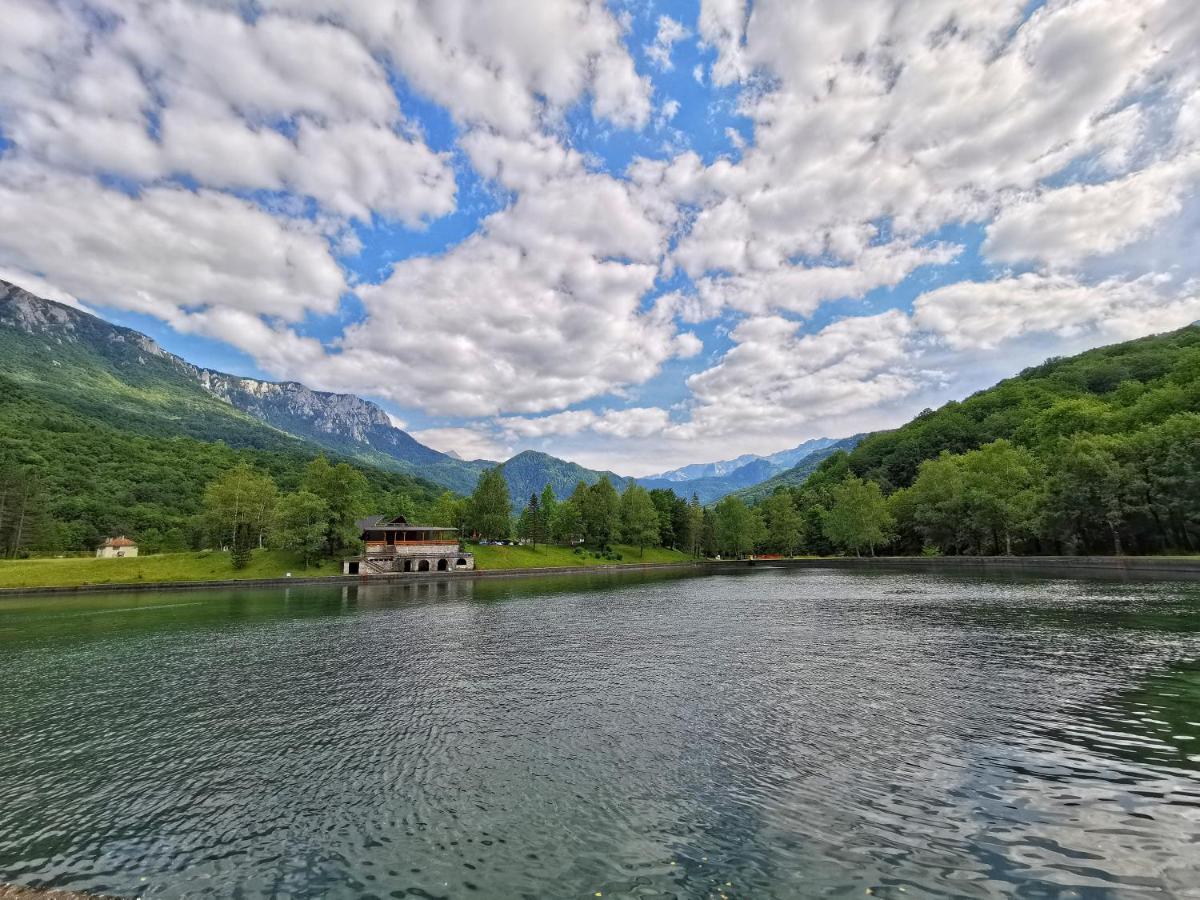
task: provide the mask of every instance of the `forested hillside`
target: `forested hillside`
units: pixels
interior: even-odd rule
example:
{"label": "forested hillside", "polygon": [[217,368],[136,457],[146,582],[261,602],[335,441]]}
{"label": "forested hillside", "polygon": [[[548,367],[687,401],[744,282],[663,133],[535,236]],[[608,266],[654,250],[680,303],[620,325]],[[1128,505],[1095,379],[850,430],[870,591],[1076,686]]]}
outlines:
{"label": "forested hillside", "polygon": [[[36,331],[37,323],[20,322],[34,333],[17,327],[12,317],[31,313],[9,309],[9,319],[0,322],[0,555],[20,549],[55,550],[91,549],[103,537],[118,533],[135,534],[146,547],[178,549],[199,545],[207,537],[198,518],[206,485],[241,461],[273,477],[282,490],[293,489],[321,448],[278,431],[229,406],[191,382],[175,360],[141,336],[88,317],[72,318],[68,332]],[[440,490],[418,478],[356,464],[367,480],[369,495],[378,497],[400,491],[418,503],[429,503]]]}
{"label": "forested hillside", "polygon": [[839,548],[861,552],[888,546],[893,552],[956,553],[1137,553],[1194,552],[1200,549],[1200,327],[1193,327],[1050,361],[963,400],[923,414],[895,431],[872,435],[850,453],[830,456],[804,484],[787,492],[805,523],[798,546],[815,553]]}

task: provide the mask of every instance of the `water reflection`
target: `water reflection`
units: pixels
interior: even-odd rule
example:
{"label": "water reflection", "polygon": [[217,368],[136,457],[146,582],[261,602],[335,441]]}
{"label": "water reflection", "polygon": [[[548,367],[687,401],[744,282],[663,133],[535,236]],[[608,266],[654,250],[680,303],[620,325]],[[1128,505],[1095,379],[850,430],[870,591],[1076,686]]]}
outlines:
{"label": "water reflection", "polygon": [[75,598],[0,607],[0,716],[9,738],[0,744],[0,880],[159,897],[204,896],[670,896],[1136,896],[1145,890],[1184,896],[1200,882],[1200,697],[1200,611],[1195,587],[777,571],[738,576],[455,581],[216,594]]}

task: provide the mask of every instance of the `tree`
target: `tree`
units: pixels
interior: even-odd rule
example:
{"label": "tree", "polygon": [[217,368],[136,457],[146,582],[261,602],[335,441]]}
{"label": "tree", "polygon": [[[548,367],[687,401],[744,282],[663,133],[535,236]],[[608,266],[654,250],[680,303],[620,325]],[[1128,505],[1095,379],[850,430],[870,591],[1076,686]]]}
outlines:
{"label": "tree", "polygon": [[693,493],[691,500],[687,503],[685,535],[685,548],[690,555],[695,558],[701,555],[704,544],[704,533],[705,521],[704,510],[701,505],[697,494]]}
{"label": "tree", "polygon": [[878,484],[871,481],[864,481],[856,476],[849,476],[832,491],[832,505],[824,517],[824,530],[834,544],[859,555],[864,548],[874,555],[875,547],[886,542],[890,536],[893,520]]}
{"label": "tree", "polygon": [[48,500],[42,479],[35,473],[26,468],[6,463],[0,465],[0,556],[14,557],[24,549],[48,543],[54,529],[48,512]]}
{"label": "tree", "polygon": [[644,556],[644,547],[657,545],[660,539],[660,522],[659,513],[649,492],[638,484],[631,482],[620,498],[620,532],[623,542],[639,547],[639,555]]}
{"label": "tree", "polygon": [[480,538],[488,540],[507,539],[512,532],[511,505],[509,489],[499,466],[482,471],[469,502],[469,519],[470,527]]}
{"label": "tree", "polygon": [[1110,550],[1118,556],[1124,552],[1121,531],[1130,516],[1142,508],[1145,490],[1133,468],[1125,465],[1119,460],[1120,443],[1117,439],[1091,435],[1079,435],[1064,442],[1050,479],[1046,509],[1047,517],[1060,536],[1079,537],[1086,543],[1094,525],[1103,525]]}
{"label": "tree", "polygon": [[521,539],[529,541],[535,546],[539,543],[544,543],[546,539],[545,517],[536,494],[531,494],[529,501],[519,518],[517,526],[517,534]]}
{"label": "tree", "polygon": [[457,496],[452,492],[448,490],[441,493],[430,510],[430,524],[459,529],[461,536],[465,531],[467,524],[469,500]]}
{"label": "tree", "polygon": [[276,519],[275,542],[277,546],[298,553],[303,558],[303,565],[307,569],[312,559],[319,555],[325,544],[329,513],[327,505],[318,495],[302,490],[281,497],[276,508]]}
{"label": "tree", "polygon": [[548,483],[544,487],[541,494],[539,504],[541,512],[544,535],[544,540],[548,542],[555,540],[554,533],[554,525],[558,510],[559,504],[552,485]]}
{"label": "tree", "polygon": [[242,522],[237,525],[234,533],[231,548],[231,563],[233,568],[238,570],[246,568],[250,562],[254,540],[253,530],[250,524],[246,522]]}
{"label": "tree", "polygon": [[972,540],[963,468],[959,457],[944,453],[935,459],[923,461],[919,468],[919,473],[911,488],[895,493],[891,499],[891,507],[901,521],[909,523],[920,536],[922,546],[934,547],[945,553],[962,553]]}
{"label": "tree", "polygon": [[1001,439],[965,454],[961,459],[964,475],[966,505],[975,528],[989,540],[995,551],[1011,555],[1013,537],[1034,532],[1041,498],[1038,488],[1042,481],[1042,469],[1030,452]]}
{"label": "tree", "polygon": [[571,544],[583,539],[584,526],[580,509],[582,498],[588,487],[581,481],[572,495],[568,500],[556,504],[550,525],[552,538],[556,543]]}
{"label": "tree", "polygon": [[774,549],[785,555],[794,555],[803,535],[803,520],[793,501],[792,495],[785,489],[779,488],[762,504],[762,511],[766,532],[766,542]]}
{"label": "tree", "polygon": [[762,540],[763,524],[757,514],[749,509],[741,499],[733,495],[728,495],[720,500],[713,509],[716,543],[723,556],[739,557],[751,553],[758,542]]}
{"label": "tree", "polygon": [[657,542],[664,546],[676,547],[682,536],[676,533],[677,509],[681,504],[686,510],[686,504],[671,490],[663,488],[649,490],[649,495],[655,507],[659,522],[659,536]]}
{"label": "tree", "polygon": [[403,516],[408,522],[414,522],[417,517],[416,505],[408,492],[403,490],[395,490],[387,493],[383,496],[380,508],[384,513],[390,516]]}
{"label": "tree", "polygon": [[[262,546],[271,525],[277,496],[277,488],[270,476],[252,469],[244,463],[239,463],[208,485],[204,494],[204,517],[210,534],[219,545],[232,547],[240,540],[244,539]],[[245,525],[245,532],[239,538],[239,530]]]}
{"label": "tree", "polygon": [[360,532],[355,523],[356,517],[361,515],[369,485],[362,473],[344,462],[333,466],[324,455],[320,455],[308,465],[301,483],[301,488],[317,496],[325,503],[327,510],[325,546],[330,555],[337,556],[358,543]]}
{"label": "tree", "polygon": [[597,547],[606,547],[618,536],[620,525],[620,498],[608,478],[604,476],[592,486],[586,488],[582,496],[581,514],[586,542]]}

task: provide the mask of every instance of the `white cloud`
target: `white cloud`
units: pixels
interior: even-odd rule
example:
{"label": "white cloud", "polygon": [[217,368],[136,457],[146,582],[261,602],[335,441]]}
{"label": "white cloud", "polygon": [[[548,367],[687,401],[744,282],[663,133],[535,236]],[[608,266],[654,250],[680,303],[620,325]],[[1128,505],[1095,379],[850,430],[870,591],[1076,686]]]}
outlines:
{"label": "white cloud", "polygon": [[82,173],[112,173],[147,182],[183,174],[208,187],[288,191],[311,196],[332,213],[369,220],[373,212],[412,225],[454,211],[456,183],[447,159],[400,129],[404,123],[385,69],[353,34],[333,25],[267,14],[249,24],[239,13],[185,2],[144,3],[133,0],[102,0],[93,12],[111,17],[111,28],[93,29],[94,19],[66,5],[53,14],[39,4],[18,3],[12,15],[26,24],[7,56],[0,84],[0,116],[19,157]]}
{"label": "white cloud", "polygon": [[1037,261],[1057,269],[1074,266],[1091,257],[1110,254],[1148,235],[1164,220],[1182,210],[1183,198],[1193,192],[1200,179],[1200,153],[1150,167],[1117,180],[1099,184],[1075,185],[1033,194],[1006,205],[988,229],[983,251],[991,258],[1003,262]]}
{"label": "white cloud", "polygon": [[375,51],[386,55],[416,89],[452,111],[461,122],[489,126],[512,137],[535,129],[544,114],[555,115],[590,90],[594,115],[623,127],[641,127],[650,115],[650,81],[639,75],[622,41],[622,26],[601,3],[579,0],[536,4],[518,0],[492,0],[486,3],[451,0],[427,3],[416,0],[265,0],[264,7],[314,18],[331,17],[345,25]]}
{"label": "white cloud", "polygon": [[644,438],[662,434],[669,425],[670,417],[668,411],[654,407],[632,407],[623,409],[607,409],[598,413],[590,410],[566,411],[542,417],[504,417],[496,420],[495,425],[512,440],[541,438],[551,436],[571,436],[587,431],[619,439]]}
{"label": "white cloud", "polygon": [[442,427],[419,430],[411,432],[412,436],[425,445],[444,452],[457,454],[461,459],[470,460],[482,459],[496,461],[502,461],[513,455],[513,446],[498,442],[489,431],[477,428],[461,427]]}
{"label": "white cloud", "polygon": [[1122,340],[1177,328],[1200,319],[1200,285],[1173,286],[1165,276],[1147,276],[1131,281],[1114,280],[1093,284],[1081,283],[1072,276],[1028,274],[990,282],[959,282],[922,295],[914,304],[914,321],[919,327],[940,337],[954,350],[990,349],[1032,333],[1047,333],[1064,339],[1090,335],[1095,344]]}
{"label": "white cloud", "polygon": [[642,307],[642,298],[652,287],[669,232],[669,222],[659,221],[628,186],[608,176],[583,174],[552,180],[520,196],[513,206],[486,219],[480,233],[439,257],[415,258],[398,263],[384,284],[359,288],[368,319],[347,329],[339,353],[308,369],[307,377],[326,386],[364,391],[441,414],[476,416],[552,410],[647,380],[670,358],[696,353],[696,339],[679,335],[668,306]]}
{"label": "white cloud", "polygon": [[690,36],[690,31],[678,21],[666,15],[661,15],[658,19],[656,36],[653,43],[645,47],[646,56],[662,71],[669,71],[673,69],[672,54],[674,44]]}
{"label": "white cloud", "polygon": [[[312,222],[277,218],[244,201],[221,193],[150,187],[135,198],[81,176],[55,174],[9,162],[0,167],[0,258],[27,272],[38,272],[63,291],[96,303],[154,315],[180,328],[191,328],[186,319],[191,311],[208,307],[254,319],[261,314],[296,323],[308,312],[333,313],[346,280],[330,254],[326,237]],[[261,344],[243,328],[229,329],[224,338],[256,355],[272,349],[274,338]]]}
{"label": "white cloud", "polygon": [[842,319],[813,334],[802,334],[797,323],[777,316],[752,317],[740,323],[730,335],[736,345],[714,366],[687,379],[695,400],[690,421],[677,429],[678,437],[726,435],[754,432],[791,430],[806,422],[876,406],[914,392],[921,385],[923,376],[913,366],[910,338],[913,328],[908,316],[895,310],[878,315]]}

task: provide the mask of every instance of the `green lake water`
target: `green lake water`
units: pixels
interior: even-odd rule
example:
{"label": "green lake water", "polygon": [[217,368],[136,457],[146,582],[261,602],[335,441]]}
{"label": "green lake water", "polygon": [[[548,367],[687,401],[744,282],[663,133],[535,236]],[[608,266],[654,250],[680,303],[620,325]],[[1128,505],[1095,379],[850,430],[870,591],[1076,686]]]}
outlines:
{"label": "green lake water", "polygon": [[1200,585],[1183,582],[1143,583],[770,570],[704,577],[664,575],[427,582],[416,585],[232,590],[0,600],[0,882],[148,897],[821,897],[1200,897]]}

